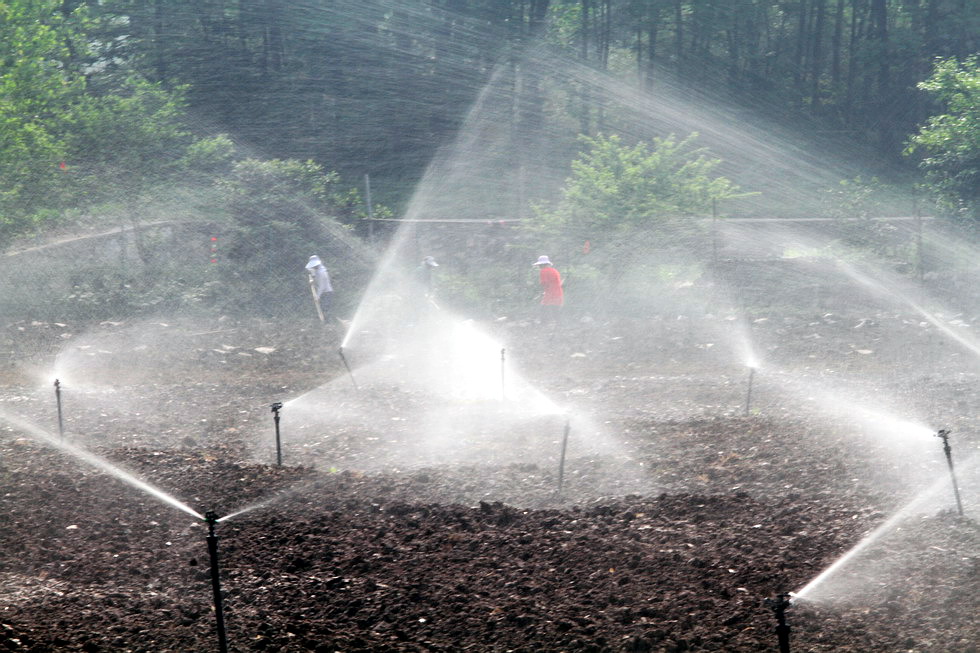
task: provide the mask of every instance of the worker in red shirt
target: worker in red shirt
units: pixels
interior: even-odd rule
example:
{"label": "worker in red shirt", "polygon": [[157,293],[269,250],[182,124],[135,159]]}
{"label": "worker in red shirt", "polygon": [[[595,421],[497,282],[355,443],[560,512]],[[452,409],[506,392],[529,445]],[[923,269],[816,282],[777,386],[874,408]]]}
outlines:
{"label": "worker in red shirt", "polygon": [[539,268],[540,283],[543,290],[540,301],[543,316],[550,321],[556,320],[560,309],[563,304],[563,292],[561,276],[547,255],[541,255],[533,265]]}

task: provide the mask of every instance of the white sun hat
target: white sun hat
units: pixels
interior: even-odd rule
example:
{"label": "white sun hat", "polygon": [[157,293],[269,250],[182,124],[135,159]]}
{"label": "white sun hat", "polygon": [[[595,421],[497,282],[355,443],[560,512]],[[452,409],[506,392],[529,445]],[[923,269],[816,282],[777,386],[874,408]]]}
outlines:
{"label": "white sun hat", "polygon": [[532,264],[532,266],[547,265],[552,265],[552,264],[548,256],[544,255],[541,255],[536,262]]}
{"label": "white sun hat", "polygon": [[311,269],[321,265],[321,261],[317,255],[312,255],[309,259],[308,263],[305,265],[306,269]]}
{"label": "white sun hat", "polygon": [[423,264],[424,264],[430,267],[439,267],[439,264],[435,260],[433,256],[426,256],[423,260]]}

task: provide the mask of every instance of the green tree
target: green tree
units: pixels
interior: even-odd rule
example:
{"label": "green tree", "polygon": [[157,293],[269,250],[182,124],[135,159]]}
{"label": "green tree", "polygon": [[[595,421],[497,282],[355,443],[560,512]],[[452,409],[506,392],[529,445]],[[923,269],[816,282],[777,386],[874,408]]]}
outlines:
{"label": "green tree", "polygon": [[113,200],[119,197],[138,198],[155,186],[161,184],[195,184],[195,174],[206,173],[195,185],[210,187],[212,180],[208,175],[222,173],[229,169],[234,147],[225,136],[201,139],[187,128],[182,88],[169,90],[132,76],[110,94],[81,96],[72,106],[64,121],[64,142],[72,163],[75,183],[87,189],[88,203]]}
{"label": "green tree", "polygon": [[[704,148],[695,147],[696,133],[680,140],[674,134],[648,142],[625,145],[618,136],[581,137],[586,147],[571,164],[572,174],[565,182],[562,199],[552,209],[540,209],[527,232],[535,243],[534,253],[546,252],[563,262],[566,281],[577,287],[581,302],[598,301],[612,309],[617,302],[635,306],[650,303],[650,282],[661,282],[667,287],[674,287],[680,276],[692,281],[700,275],[701,252],[707,242],[705,222],[694,218],[711,214],[715,202],[744,195],[730,180],[714,173],[721,160],[710,156]],[[671,291],[662,289],[656,294],[662,299]]]}
{"label": "green tree", "polygon": [[64,109],[84,89],[84,80],[69,66],[75,43],[80,41],[78,34],[81,11],[65,13],[60,11],[61,2],[46,0],[33,2],[0,2],[0,181],[0,235],[8,235],[32,228],[41,209],[57,204],[56,200],[65,196],[65,180],[58,164],[64,159],[66,149],[59,135],[58,128]]}
{"label": "green tree", "polygon": [[360,202],[356,192],[339,189],[339,175],[311,161],[246,159],[235,164],[230,174],[217,182],[221,196],[225,198],[228,220],[225,233],[228,269],[225,278],[231,285],[225,289],[228,298],[238,303],[251,303],[255,308],[303,303],[307,301],[302,272],[307,256],[316,253],[326,260],[343,261],[347,272],[356,275],[364,265],[352,255],[352,227],[348,223],[363,216],[356,207]]}
{"label": "green tree", "polygon": [[125,77],[112,72],[107,47],[92,34],[98,33],[98,21],[90,18],[87,4],[57,0],[0,0],[0,235],[8,237],[32,230],[72,208],[80,212],[100,206],[100,213],[112,216],[114,204],[131,216],[139,214],[143,198],[164,184],[170,197],[186,186],[212,186],[210,175],[227,170],[234,149],[226,137],[202,138],[188,130],[182,86],[169,90],[133,75]]}
{"label": "green tree", "polygon": [[565,183],[562,199],[553,210],[540,212],[534,228],[540,233],[572,243],[589,239],[591,248],[598,253],[606,248],[621,249],[625,244],[645,236],[697,229],[690,216],[710,214],[714,202],[739,196],[738,188],[728,178],[713,175],[721,160],[709,156],[704,148],[695,147],[696,133],[680,140],[673,134],[649,143],[624,144],[618,135],[582,137],[586,149],[571,163],[572,173]]}
{"label": "green tree", "polygon": [[920,167],[925,171],[927,182],[936,195],[942,208],[955,215],[972,220],[980,219],[980,56],[974,55],[961,61],[954,58],[938,61],[930,78],[919,84],[919,88],[929,93],[945,107],[945,113],[932,116],[908,142],[907,154],[920,156]]}

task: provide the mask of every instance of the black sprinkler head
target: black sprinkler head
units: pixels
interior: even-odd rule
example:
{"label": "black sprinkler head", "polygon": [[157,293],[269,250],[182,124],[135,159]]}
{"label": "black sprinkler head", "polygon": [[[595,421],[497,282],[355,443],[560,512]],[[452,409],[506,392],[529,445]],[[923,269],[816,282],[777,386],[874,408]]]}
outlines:
{"label": "black sprinkler head", "polygon": [[764,600],[765,605],[772,609],[777,620],[777,625],[775,629],[777,634],[780,653],[790,653],[790,635],[791,627],[786,623],[785,612],[791,605],[790,594],[780,594],[774,599],[768,598]]}
{"label": "black sprinkler head", "polygon": [[217,513],[213,511],[207,511],[204,516],[205,521],[209,526],[213,528],[217,523],[219,519]]}
{"label": "black sprinkler head", "polygon": [[951,478],[955,498],[959,515],[963,517],[964,513],[962,503],[956,478],[954,468],[952,457],[952,450],[949,441],[950,430],[946,429],[940,429],[935,435],[941,439],[943,443],[943,449],[947,462]]}
{"label": "black sprinkler head", "polygon": [[780,594],[775,598],[766,598],[764,601],[765,605],[774,611],[779,619],[792,604],[791,599],[789,594]]}
{"label": "black sprinkler head", "polygon": [[273,413],[277,413],[281,410],[283,405],[282,402],[276,402],[271,405],[271,410]]}

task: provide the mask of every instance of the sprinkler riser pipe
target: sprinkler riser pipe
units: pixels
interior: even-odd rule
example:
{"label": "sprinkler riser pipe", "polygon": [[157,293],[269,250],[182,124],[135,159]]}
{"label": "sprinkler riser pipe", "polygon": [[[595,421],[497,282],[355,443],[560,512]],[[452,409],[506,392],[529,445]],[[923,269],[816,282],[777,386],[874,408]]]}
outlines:
{"label": "sprinkler riser pipe", "polygon": [[749,415],[755,369],[754,367],[749,367],[749,374],[747,390],[744,413],[745,417]]}
{"label": "sprinkler riser pipe", "polygon": [[343,347],[341,346],[338,351],[338,353],[344,365],[347,370],[350,377],[355,390],[359,390],[358,386],[355,379],[351,369],[346,358],[344,354]]}
{"label": "sprinkler riser pipe", "polygon": [[563,482],[565,462],[568,440],[570,432],[570,421],[566,420],[564,431],[560,456],[557,491],[558,495],[561,495],[563,488]]}
{"label": "sprinkler riser pipe", "polygon": [[214,602],[219,648],[219,653],[227,653],[228,649],[223,613],[223,605],[220,584],[217,543],[218,539],[214,532],[214,523],[209,520],[209,533],[206,539],[209,553],[210,563],[210,569]]}
{"label": "sprinkler riser pipe", "polygon": [[271,405],[271,410],[274,416],[276,441],[277,461],[278,466],[282,465],[281,443],[280,432],[280,411],[282,408],[282,402],[276,402]]}
{"label": "sprinkler riser pipe", "polygon": [[790,653],[790,637],[791,627],[786,623],[785,612],[791,605],[791,601],[789,595],[785,594],[780,594],[774,599],[766,599],[765,604],[772,609],[777,620],[777,625],[775,629],[777,636],[780,653]]}
{"label": "sprinkler riser pipe", "polygon": [[60,380],[56,379],[54,383],[56,398],[58,421],[59,434],[61,438],[64,438],[63,416],[61,396],[61,387]]}
{"label": "sprinkler riser pipe", "polygon": [[950,432],[949,430],[944,429],[937,432],[937,436],[943,440],[943,448],[950,474],[953,490],[959,516],[964,516],[964,513],[953,463],[951,453],[951,447],[948,440]]}
{"label": "sprinkler riser pipe", "polygon": [[790,653],[790,635],[791,627],[784,623],[783,623],[776,626],[775,631],[776,631],[779,648],[780,653]]}
{"label": "sprinkler riser pipe", "polygon": [[276,442],[277,462],[277,466],[282,466],[281,436],[280,438],[280,417],[277,413],[274,418],[275,426]]}

